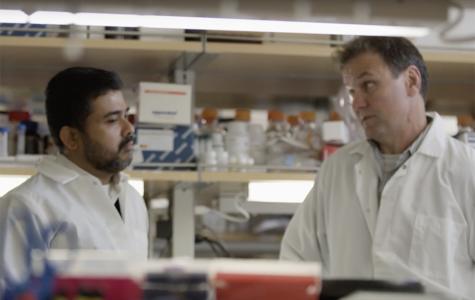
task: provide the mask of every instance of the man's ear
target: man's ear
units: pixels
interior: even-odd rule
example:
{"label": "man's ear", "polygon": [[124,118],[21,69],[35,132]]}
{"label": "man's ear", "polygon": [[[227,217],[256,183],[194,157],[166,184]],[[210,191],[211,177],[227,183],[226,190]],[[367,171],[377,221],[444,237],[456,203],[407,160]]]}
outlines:
{"label": "man's ear", "polygon": [[417,95],[420,94],[421,86],[422,78],[421,80],[421,75],[419,70],[416,66],[412,65],[411,65],[405,70],[406,76],[406,88],[408,95],[412,97]]}
{"label": "man's ear", "polygon": [[79,130],[75,128],[67,126],[63,126],[60,131],[59,136],[59,137],[61,141],[64,145],[65,150],[73,151],[77,150],[79,146],[81,141],[80,134]]}

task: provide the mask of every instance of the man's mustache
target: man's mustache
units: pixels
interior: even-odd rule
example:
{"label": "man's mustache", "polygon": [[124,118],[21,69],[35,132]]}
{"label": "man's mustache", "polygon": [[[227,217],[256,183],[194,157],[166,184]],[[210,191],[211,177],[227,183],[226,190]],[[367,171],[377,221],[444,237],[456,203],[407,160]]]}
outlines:
{"label": "man's mustache", "polygon": [[130,134],[132,135],[129,135],[123,139],[119,145],[119,150],[120,150],[125,147],[128,143],[132,141],[133,143],[135,139],[135,134]]}

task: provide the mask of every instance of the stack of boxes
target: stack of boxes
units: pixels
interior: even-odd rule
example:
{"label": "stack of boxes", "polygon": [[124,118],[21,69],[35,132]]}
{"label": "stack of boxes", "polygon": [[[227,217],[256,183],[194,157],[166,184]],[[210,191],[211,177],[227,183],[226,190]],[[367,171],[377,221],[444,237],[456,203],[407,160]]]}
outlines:
{"label": "stack of boxes", "polygon": [[140,149],[140,154],[136,156],[134,163],[146,163],[161,164],[168,166],[176,164],[190,163],[195,161],[194,147],[193,149],[195,135],[193,129],[192,106],[192,89],[191,85],[161,83],[141,82],[139,85],[139,103],[137,133],[137,143]]}

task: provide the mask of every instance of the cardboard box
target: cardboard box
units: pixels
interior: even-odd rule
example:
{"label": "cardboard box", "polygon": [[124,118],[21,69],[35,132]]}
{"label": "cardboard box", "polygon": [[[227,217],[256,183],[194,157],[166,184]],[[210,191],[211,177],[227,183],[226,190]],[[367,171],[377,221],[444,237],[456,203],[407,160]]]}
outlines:
{"label": "cardboard box", "polygon": [[166,83],[161,83],[141,82],[139,85],[139,107],[138,118],[140,123],[146,123],[170,125],[192,125],[192,90],[191,85],[174,84]]}
{"label": "cardboard box", "polygon": [[137,128],[137,144],[141,150],[141,157],[136,159],[134,163],[188,163],[193,162],[195,158],[194,147],[194,142],[195,134],[191,126],[177,126],[170,128]]}

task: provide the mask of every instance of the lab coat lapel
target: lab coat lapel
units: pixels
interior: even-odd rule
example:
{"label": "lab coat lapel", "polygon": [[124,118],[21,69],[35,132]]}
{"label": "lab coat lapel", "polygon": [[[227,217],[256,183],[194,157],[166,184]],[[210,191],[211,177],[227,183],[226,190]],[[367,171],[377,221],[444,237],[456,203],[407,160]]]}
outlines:
{"label": "lab coat lapel", "polygon": [[[123,245],[127,242],[127,235],[125,225],[122,219],[111,201],[109,201],[101,188],[95,185],[95,188],[91,189],[84,198],[86,204],[89,208],[90,214],[90,221],[100,226],[101,227],[96,230],[104,232],[103,237],[110,240],[111,243],[105,243],[108,244],[113,244],[115,249],[125,249]],[[87,178],[83,177],[78,180],[90,180]],[[83,186],[80,183],[78,187]],[[82,191],[83,195],[84,191]]]}
{"label": "lab coat lapel", "polygon": [[369,231],[373,238],[377,217],[377,210],[378,206],[377,191],[378,178],[373,166],[373,160],[371,151],[367,149],[366,151],[361,151],[362,158],[355,164],[354,171],[356,186],[356,194]]}

